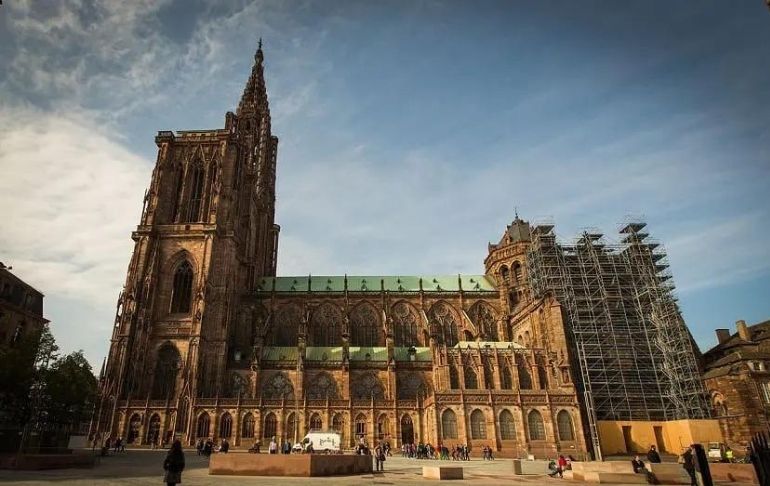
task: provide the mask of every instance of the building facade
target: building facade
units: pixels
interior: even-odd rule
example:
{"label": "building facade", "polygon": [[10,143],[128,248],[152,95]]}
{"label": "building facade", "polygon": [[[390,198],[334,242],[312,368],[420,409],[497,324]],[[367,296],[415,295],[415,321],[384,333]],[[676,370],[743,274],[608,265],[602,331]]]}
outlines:
{"label": "building facade", "polygon": [[755,433],[770,431],[770,320],[749,326],[741,319],[736,324],[736,333],[731,334],[728,329],[716,329],[718,344],[703,355],[704,379],[726,444],[738,451],[744,450]]}
{"label": "building facade", "polygon": [[[236,113],[226,113],[224,129],[157,133],[158,156],[145,201],[123,292],[118,301],[111,346],[101,382],[102,398],[93,424],[100,432],[144,444],[179,436],[189,444],[202,437],[225,438],[241,448],[273,437],[294,442],[311,429],[337,430],[346,447],[385,440],[396,448],[405,443],[466,444],[475,449],[487,444],[503,456],[554,456],[558,451],[582,458],[598,440],[595,408],[585,398],[588,361],[582,360],[575,345],[579,324],[564,305],[570,297],[543,283],[543,267],[538,261],[542,232],[517,216],[498,242],[488,246],[483,275],[423,276],[276,276],[279,227],[274,222],[277,137],[272,136],[261,46]],[[610,315],[620,340],[627,339],[615,313]],[[639,347],[640,362],[654,349]],[[642,265],[655,265],[649,257]]]}
{"label": "building facade", "polygon": [[0,346],[12,346],[25,336],[39,333],[49,321],[43,315],[43,294],[13,274],[10,268],[0,262]]}

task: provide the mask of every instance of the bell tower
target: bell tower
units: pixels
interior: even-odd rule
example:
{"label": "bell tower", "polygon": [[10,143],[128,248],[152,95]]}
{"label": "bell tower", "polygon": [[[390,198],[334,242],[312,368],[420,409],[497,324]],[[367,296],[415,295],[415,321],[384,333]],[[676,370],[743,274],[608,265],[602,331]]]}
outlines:
{"label": "bell tower", "polygon": [[[214,397],[219,395],[228,358],[228,339],[241,295],[250,292],[257,278],[276,275],[278,227],[275,223],[275,182],[278,139],[271,133],[271,121],[264,75],[264,56],[260,39],[252,69],[236,112],[226,112],[224,128],[180,131],[160,131],[155,138],[158,152],[149,187],[145,195],[140,222],[132,236],[134,247],[123,289],[118,300],[109,354],[101,382],[101,396],[96,423],[101,431],[125,431],[133,415],[130,411],[135,401],[163,404],[176,413],[164,413],[163,430],[187,431],[190,407],[197,397]],[[142,414],[142,441],[152,429]]]}

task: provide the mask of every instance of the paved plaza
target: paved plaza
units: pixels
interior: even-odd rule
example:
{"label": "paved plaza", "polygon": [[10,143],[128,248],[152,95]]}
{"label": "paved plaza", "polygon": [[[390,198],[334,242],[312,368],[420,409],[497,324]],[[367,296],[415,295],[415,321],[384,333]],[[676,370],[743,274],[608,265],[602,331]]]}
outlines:
{"label": "paved plaza", "polygon": [[[241,486],[258,485],[307,485],[309,481],[318,484],[335,485],[396,485],[429,484],[437,482],[421,478],[422,465],[458,465],[464,468],[465,480],[448,482],[454,485],[549,484],[558,484],[564,481],[543,476],[517,477],[512,474],[512,462],[509,458],[487,462],[477,459],[467,462],[432,461],[407,459],[396,457],[387,458],[385,473],[317,478],[218,476],[208,476],[208,459],[196,455],[194,449],[186,451],[187,466],[184,472],[182,486],[212,485],[223,486],[237,485]],[[32,486],[51,484],[62,486],[91,484],[109,486],[162,484],[162,463],[165,455],[165,451],[130,450],[124,453],[104,458],[92,469],[79,469],[44,471],[0,471],[0,482],[5,485]],[[579,485],[584,483],[569,481],[568,484]]]}

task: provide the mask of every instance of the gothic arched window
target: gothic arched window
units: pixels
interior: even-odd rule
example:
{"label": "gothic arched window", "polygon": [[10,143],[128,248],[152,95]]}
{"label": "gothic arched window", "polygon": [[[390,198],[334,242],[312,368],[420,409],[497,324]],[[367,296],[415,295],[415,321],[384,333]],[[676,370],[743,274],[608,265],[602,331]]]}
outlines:
{"label": "gothic arched window", "polygon": [[443,412],[441,417],[442,427],[442,439],[458,439],[457,427],[457,423],[456,414],[452,410],[448,409]]}
{"label": "gothic arched window", "polygon": [[312,431],[317,430],[321,430],[323,429],[323,425],[321,417],[319,414],[316,413],[311,416],[310,421],[310,430]]}
{"label": "gothic arched window", "polygon": [[470,309],[468,315],[485,341],[499,341],[499,335],[497,327],[497,319],[491,306],[485,302],[479,301],[474,304]]}
{"label": "gothic arched window", "polygon": [[421,346],[419,328],[419,318],[416,310],[409,304],[405,302],[399,302],[392,307],[393,332],[395,337],[395,346],[402,347]]}
{"label": "gothic arched window", "polygon": [[209,434],[210,418],[208,413],[204,412],[198,418],[196,430],[196,436],[199,438],[207,438]]}
{"label": "gothic arched window", "polygon": [[273,327],[272,342],[274,346],[296,346],[298,341],[298,330],[303,318],[301,309],[297,306],[292,304],[287,304],[280,308],[277,313]]}
{"label": "gothic arched window", "polygon": [[334,415],[332,422],[332,430],[336,431],[339,433],[343,432],[344,426],[344,421],[342,415],[338,413]]}
{"label": "gothic arched window", "polygon": [[400,381],[397,388],[398,392],[398,397],[401,399],[414,399],[420,396],[424,396],[426,393],[426,387],[424,382],[420,375],[416,373],[410,373],[403,378],[403,381]]}
{"label": "gothic arched window", "polygon": [[365,414],[358,414],[355,419],[355,432],[357,437],[362,437],[366,435],[367,424],[367,420]]}
{"label": "gothic arched window", "polygon": [[312,315],[310,328],[310,346],[339,346],[341,339],[341,330],[342,314],[337,307],[329,303],[324,303],[315,310]]}
{"label": "gothic arched window", "polygon": [[372,373],[367,373],[355,380],[351,387],[351,394],[353,399],[368,399],[372,398],[377,399],[384,399],[384,392],[385,390],[382,383],[376,375]]}
{"label": "gothic arched window", "polygon": [[190,181],[190,190],[187,217],[186,222],[195,222],[200,221],[201,205],[203,193],[204,177],[204,172],[200,163],[196,163],[192,170]]}
{"label": "gothic arched window", "polygon": [[503,282],[508,283],[509,277],[509,270],[507,266],[503,264],[500,268],[500,274],[503,281]]}
{"label": "gothic arched window", "polygon": [[232,434],[232,416],[226,411],[222,416],[220,420],[219,437],[222,438],[230,438]]}
{"label": "gothic arched window", "polygon": [[255,421],[254,417],[251,413],[247,413],[243,419],[242,432],[241,434],[242,438],[253,438],[255,429]]}
{"label": "gothic arched window", "polygon": [[477,409],[471,413],[470,422],[471,420],[471,439],[486,439],[486,422],[484,414],[481,410]]}
{"label": "gothic arched window", "polygon": [[158,399],[165,399],[174,396],[176,386],[177,376],[181,360],[176,347],[170,344],[166,344],[159,349],[155,369],[153,387],[153,398]]}
{"label": "gothic arched window", "polygon": [[173,202],[171,217],[171,222],[175,222],[179,221],[180,217],[179,207],[181,200],[182,196],[183,182],[183,171],[181,166],[178,166],[175,170],[174,190],[173,197],[174,197]]}
{"label": "gothic arched window", "polygon": [[545,433],[544,422],[541,414],[537,410],[532,410],[528,415],[528,424],[529,440],[545,440]]}
{"label": "gothic arched window", "polygon": [[465,389],[478,389],[478,379],[475,371],[474,370],[472,365],[466,365],[464,368],[464,373]]}
{"label": "gothic arched window", "polygon": [[266,415],[264,421],[263,438],[267,438],[270,439],[276,436],[277,430],[277,421],[276,417],[274,413],[271,412]]}
{"label": "gothic arched window", "polygon": [[286,420],[286,425],[285,432],[286,438],[293,441],[296,440],[297,424],[296,416],[294,413],[290,413]]}
{"label": "gothic arched window", "polygon": [[557,424],[559,440],[564,441],[574,441],[574,431],[572,419],[569,413],[565,410],[561,410],[557,415]]}
{"label": "gothic arched window", "polygon": [[431,307],[428,317],[432,327],[436,328],[439,341],[449,346],[453,346],[457,344],[458,340],[458,319],[456,314],[451,306],[443,302],[438,302]]}
{"label": "gothic arched window", "polygon": [[450,364],[449,369],[450,389],[460,389],[459,376],[456,366],[454,364]]}
{"label": "gothic arched window", "polygon": [[507,365],[503,365],[500,372],[501,380],[501,388],[507,390],[513,389],[513,383],[512,376],[510,370]]}
{"label": "gothic arched window", "polygon": [[261,390],[262,397],[268,399],[277,399],[284,398],[289,399],[294,398],[294,390],[291,381],[282,373],[277,373],[264,380]]}
{"label": "gothic arched window", "polygon": [[532,389],[532,382],[531,375],[529,369],[530,369],[524,358],[519,358],[517,364],[517,368],[519,380],[519,389]]}
{"label": "gothic arched window", "polygon": [[515,431],[514,420],[512,413],[508,410],[503,410],[500,414],[499,419],[501,440],[512,440],[516,439]]}
{"label": "gothic arched window", "polygon": [[520,263],[521,262],[516,261],[512,266],[514,281],[515,284],[519,284],[519,286],[522,282],[522,267]]}
{"label": "gothic arched window", "polygon": [[362,303],[353,308],[350,315],[351,346],[377,347],[384,346],[384,340],[381,322],[379,314],[375,307],[367,303]]}
{"label": "gothic arched window", "polygon": [[317,375],[309,382],[306,394],[308,399],[334,399],[338,398],[338,391],[336,382],[328,373],[322,372]]}
{"label": "gothic arched window", "polygon": [[389,420],[386,414],[381,414],[378,419],[377,424],[377,439],[381,441],[386,438],[390,435],[389,428]]}
{"label": "gothic arched window", "polygon": [[193,277],[193,272],[192,267],[189,262],[185,260],[176,270],[174,274],[172,292],[170,313],[190,313],[191,309]]}

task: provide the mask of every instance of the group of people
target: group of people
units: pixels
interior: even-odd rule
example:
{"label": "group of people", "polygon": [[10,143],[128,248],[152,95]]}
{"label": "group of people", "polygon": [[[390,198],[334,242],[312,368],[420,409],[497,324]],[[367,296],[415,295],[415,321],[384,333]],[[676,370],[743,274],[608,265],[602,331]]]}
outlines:
{"label": "group of people", "polygon": [[221,444],[217,445],[212,438],[205,439],[200,438],[196,445],[197,454],[207,457],[216,452],[225,453],[229,452],[230,445],[227,439],[222,439]]}
{"label": "group of people", "polygon": [[[426,444],[421,443],[417,444],[402,444],[402,457],[415,459],[442,460],[465,461],[470,461],[470,448],[466,445],[454,445],[451,449],[441,444],[435,447],[429,443]],[[484,446],[483,450],[483,458],[486,460],[494,460],[491,447]]]}
{"label": "group of people", "polygon": [[114,437],[110,436],[105,439],[103,443],[101,443],[101,435],[98,433],[94,433],[90,438],[93,451],[99,445],[101,456],[107,456],[111,449],[114,453],[125,452],[125,440],[121,437]]}
{"label": "group of people", "polygon": [[550,472],[547,474],[552,477],[558,476],[563,478],[564,471],[571,470],[571,464],[574,459],[571,455],[565,456],[560,454],[556,460],[550,459],[548,467]]}

